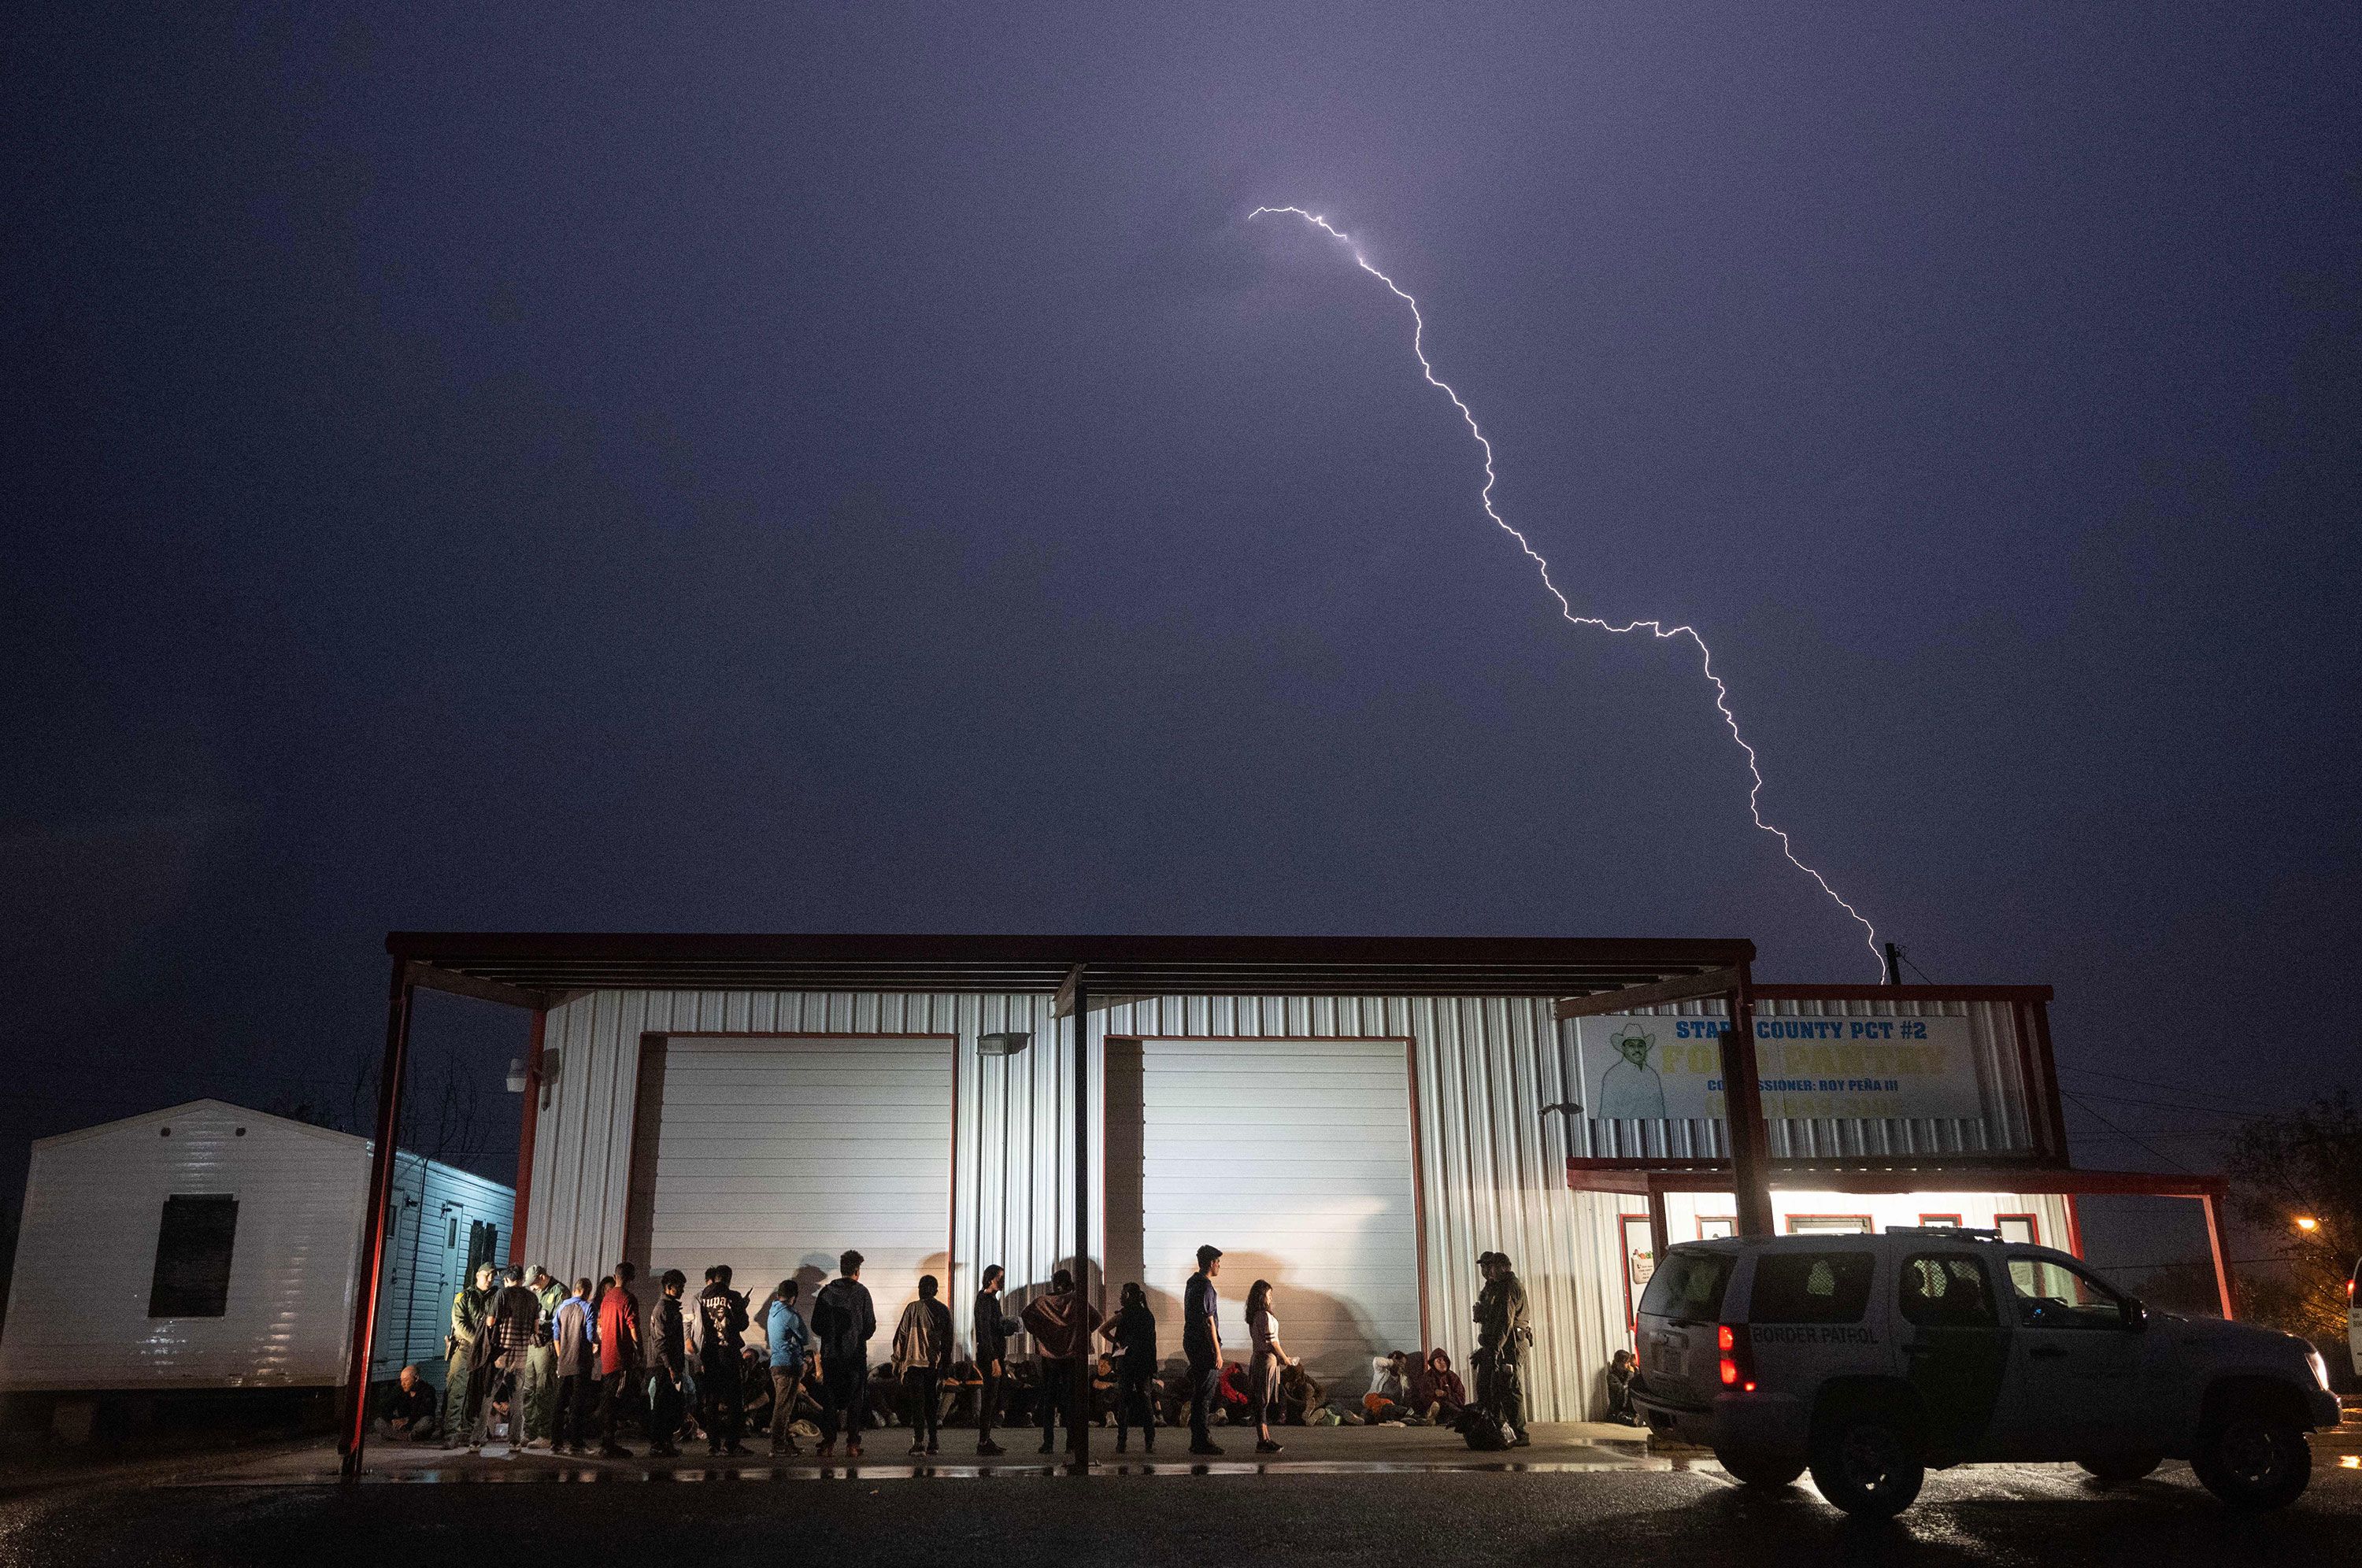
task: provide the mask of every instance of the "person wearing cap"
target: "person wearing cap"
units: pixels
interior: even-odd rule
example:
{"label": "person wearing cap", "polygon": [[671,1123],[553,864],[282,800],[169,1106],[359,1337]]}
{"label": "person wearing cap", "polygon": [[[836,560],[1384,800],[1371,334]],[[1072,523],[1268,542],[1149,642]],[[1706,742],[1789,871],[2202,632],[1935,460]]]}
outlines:
{"label": "person wearing cap", "polygon": [[1511,1428],[1514,1446],[1528,1446],[1521,1382],[1521,1362],[1532,1338],[1527,1297],[1508,1258],[1499,1252],[1488,1252],[1478,1260],[1487,1284],[1477,1299],[1474,1314],[1479,1332],[1479,1354],[1485,1363],[1480,1375],[1480,1404]]}
{"label": "person wearing cap", "polygon": [[1185,1286],[1183,1348],[1187,1365],[1189,1389],[1190,1453],[1200,1455],[1219,1455],[1222,1451],[1210,1440],[1209,1417],[1219,1398],[1221,1362],[1218,1316],[1219,1299],[1214,1281],[1220,1271],[1222,1251],[1208,1243],[1198,1248],[1198,1267]]}
{"label": "person wearing cap", "polygon": [[[557,1390],[557,1351],[552,1340],[541,1340],[527,1353],[520,1397],[523,1405],[521,1449],[553,1442],[553,1421]],[[567,1289],[553,1279],[545,1266],[534,1264],[525,1270],[525,1284],[539,1302],[546,1335],[557,1307],[567,1298]]]}
{"label": "person wearing cap", "polygon": [[494,1289],[494,1266],[488,1262],[477,1265],[470,1281],[463,1282],[452,1299],[447,1340],[447,1373],[442,1425],[447,1448],[462,1447],[476,1413],[474,1399],[479,1382],[474,1374],[479,1344]]}

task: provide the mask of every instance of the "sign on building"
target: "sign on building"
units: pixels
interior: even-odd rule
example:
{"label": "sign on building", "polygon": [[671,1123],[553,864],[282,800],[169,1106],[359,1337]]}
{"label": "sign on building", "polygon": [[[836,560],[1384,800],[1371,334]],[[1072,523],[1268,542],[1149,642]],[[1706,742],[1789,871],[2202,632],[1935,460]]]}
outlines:
{"label": "sign on building", "polygon": [[[1977,1118],[1983,1114],[1968,1018],[1935,1017],[1757,1017],[1754,1025],[1763,1115],[1768,1119]],[[1713,1017],[1612,1015],[1577,1019],[1575,1048],[1588,1116],[1597,1121],[1714,1120],[1726,1116],[1720,1040],[1729,1021]]]}

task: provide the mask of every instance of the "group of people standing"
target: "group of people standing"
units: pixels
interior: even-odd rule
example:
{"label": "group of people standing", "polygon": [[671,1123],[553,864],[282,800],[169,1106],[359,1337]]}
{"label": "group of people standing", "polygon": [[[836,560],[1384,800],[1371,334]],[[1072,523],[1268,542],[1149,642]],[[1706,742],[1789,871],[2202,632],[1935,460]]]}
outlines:
{"label": "group of people standing", "polygon": [[[858,1457],[870,1416],[869,1344],[879,1328],[858,1253],[847,1251],[806,1312],[796,1279],[783,1279],[757,1308],[734,1288],[729,1265],[713,1265],[693,1298],[679,1270],[668,1270],[645,1317],[629,1261],[595,1284],[586,1276],[565,1287],[542,1268],[509,1267],[497,1287],[489,1264],[454,1296],[441,1420],[433,1420],[431,1395],[406,1367],[386,1407],[388,1433],[421,1438],[438,1427],[447,1445],[481,1447],[501,1408],[518,1449],[589,1454],[594,1425],[601,1457],[631,1457],[617,1439],[625,1418],[646,1425],[654,1455],[674,1456],[690,1411],[713,1455],[744,1455],[751,1398],[768,1406],[772,1453],[800,1454],[794,1429],[806,1406],[816,1416],[820,1455]],[[1069,1446],[1078,1443],[1093,1339],[1107,1342],[1118,1452],[1127,1452],[1134,1427],[1152,1453],[1157,1429],[1158,1325],[1141,1285],[1125,1285],[1117,1314],[1105,1320],[1065,1269],[1014,1318],[1004,1309],[1005,1271],[996,1264],[982,1272],[971,1320],[978,1456],[1005,1453],[993,1436],[998,1417],[1014,1383],[1009,1346],[1019,1332],[1031,1335],[1039,1361],[1031,1399],[1044,1454],[1053,1452],[1062,1413]],[[893,1331],[890,1366],[912,1408],[911,1453],[935,1454],[955,1350],[953,1316],[927,1275]],[[1479,1262],[1487,1284],[1476,1305],[1478,1405],[1495,1410],[1521,1444],[1525,1440],[1520,1369],[1530,1337],[1524,1291],[1505,1257],[1489,1252]],[[1223,1253],[1203,1245],[1183,1294],[1182,1348],[1192,1455],[1220,1455],[1209,1428],[1225,1408],[1218,1280]],[[1271,1432],[1271,1413],[1310,1377],[1284,1344],[1273,1284],[1258,1279],[1248,1289],[1244,1312],[1251,1356],[1244,1385],[1260,1455],[1283,1452]],[[759,1320],[764,1345],[749,1347],[746,1333]]]}

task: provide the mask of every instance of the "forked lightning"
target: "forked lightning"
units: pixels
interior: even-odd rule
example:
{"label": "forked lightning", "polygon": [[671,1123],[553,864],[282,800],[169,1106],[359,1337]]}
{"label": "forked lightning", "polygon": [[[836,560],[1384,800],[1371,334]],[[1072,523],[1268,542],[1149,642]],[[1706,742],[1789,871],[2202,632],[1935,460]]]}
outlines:
{"label": "forked lightning", "polygon": [[1347,247],[1358,267],[1381,282],[1409,309],[1414,323],[1413,349],[1426,381],[1450,398],[1483,452],[1485,480],[1480,499],[1485,514],[1535,563],[1542,582],[1570,624],[1618,635],[1647,629],[1656,638],[1687,638],[1700,652],[1703,674],[1714,686],[1716,705],[1746,759],[1751,780],[1748,804],[1755,827],[1777,839],[1786,860],[1818,884],[1825,894],[1863,928],[1872,956],[1883,966],[1875,926],[1837,890],[1821,872],[1796,856],[1788,833],[1765,820],[1759,807],[1765,783],[1755,749],[1744,737],[1729,703],[1727,684],[1713,671],[1711,650],[1694,628],[1685,624],[1669,626],[1656,619],[1638,619],[1620,624],[1576,613],[1551,577],[1548,560],[1534,548],[1526,536],[1499,514],[1492,499],[1496,479],[1494,449],[1467,403],[1450,384],[1438,377],[1423,348],[1424,319],[1416,298],[1372,263],[1349,237],[1321,216],[1297,206],[1258,206],[1249,215],[1250,221],[1267,214],[1295,215]]}

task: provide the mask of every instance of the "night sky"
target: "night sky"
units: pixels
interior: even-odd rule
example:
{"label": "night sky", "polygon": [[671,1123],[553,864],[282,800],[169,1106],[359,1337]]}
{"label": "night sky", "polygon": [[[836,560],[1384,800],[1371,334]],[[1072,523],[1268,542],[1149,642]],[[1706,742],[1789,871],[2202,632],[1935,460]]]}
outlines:
{"label": "night sky", "polygon": [[[1769,778],[1764,811],[1937,982],[2049,982],[2083,1162],[2205,1165],[2222,1110],[2284,1107],[2356,1073],[2362,841],[2356,820],[2357,502],[2362,502],[2362,12],[2342,6],[991,7],[101,6],[17,10],[4,60],[3,613],[0,1192],[14,1201],[29,1137],[190,1098],[339,1097],[381,1036],[387,928],[1407,933],[1751,936],[1773,980],[1875,978],[1859,933],[1747,823],[1744,770],[1684,650],[1571,629],[1477,503],[1478,452],[1410,356],[1407,315],[1334,244],[1249,209],[1301,203],[1351,232],[1428,310],[1429,352],[1495,438],[1502,511],[1531,534],[1580,612],[1690,620],[1709,638]],[[420,1039],[499,1085],[522,1015],[434,998]]]}

